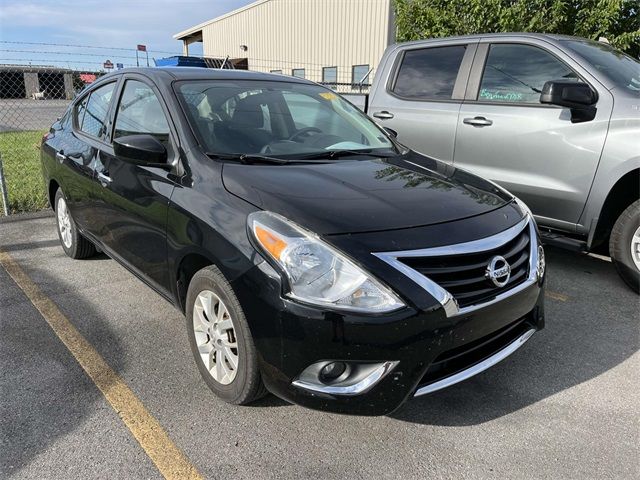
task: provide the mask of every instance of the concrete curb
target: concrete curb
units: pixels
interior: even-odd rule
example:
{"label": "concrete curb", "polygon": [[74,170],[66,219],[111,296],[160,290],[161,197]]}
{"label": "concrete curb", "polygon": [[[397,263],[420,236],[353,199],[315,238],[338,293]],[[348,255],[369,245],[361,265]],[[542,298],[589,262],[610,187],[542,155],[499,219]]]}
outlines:
{"label": "concrete curb", "polygon": [[32,212],[26,213],[16,214],[5,217],[4,216],[0,217],[0,224],[5,223],[9,223],[30,220],[34,219],[50,217],[54,216],[54,211],[48,208],[37,212]]}

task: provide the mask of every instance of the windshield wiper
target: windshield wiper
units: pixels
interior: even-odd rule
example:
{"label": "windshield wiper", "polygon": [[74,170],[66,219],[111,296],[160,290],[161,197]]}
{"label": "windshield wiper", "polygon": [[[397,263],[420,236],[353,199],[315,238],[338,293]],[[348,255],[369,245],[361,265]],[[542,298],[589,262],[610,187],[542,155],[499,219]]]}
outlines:
{"label": "windshield wiper", "polygon": [[206,155],[212,158],[224,160],[234,160],[246,164],[252,164],[258,162],[276,164],[289,164],[294,162],[289,160],[280,158],[257,154],[253,154],[233,153],[229,154],[225,153],[211,153],[207,152]]}
{"label": "windshield wiper", "polygon": [[338,158],[348,156],[356,156],[361,155],[371,157],[388,158],[395,157],[402,154],[396,153],[386,154],[373,153],[371,149],[365,150],[333,150],[309,154],[303,154],[294,158],[287,159],[258,154],[230,153],[219,153],[207,152],[206,155],[214,159],[239,161],[244,164],[265,163],[281,165],[292,164],[311,163],[316,164],[321,163]]}
{"label": "windshield wiper", "polygon": [[375,153],[370,149],[363,149],[361,150],[331,150],[300,156],[301,159],[320,159],[324,158],[333,159],[349,156],[365,156],[383,158],[389,158],[399,156],[400,154],[396,152],[392,153]]}

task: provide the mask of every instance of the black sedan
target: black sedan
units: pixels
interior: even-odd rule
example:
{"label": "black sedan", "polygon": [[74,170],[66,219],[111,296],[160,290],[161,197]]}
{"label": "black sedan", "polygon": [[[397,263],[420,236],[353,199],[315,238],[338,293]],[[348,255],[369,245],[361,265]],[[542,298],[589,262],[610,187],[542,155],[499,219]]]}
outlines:
{"label": "black sedan", "polygon": [[73,259],[87,258],[99,250],[116,260],[185,313],[187,332],[197,366],[210,389],[227,402],[246,405],[269,391],[296,404],[337,412],[375,415],[391,412],[412,396],[437,391],[483,371],[514,352],[543,324],[544,255],[532,216],[525,205],[495,184],[410,150],[333,91],[301,79],[243,71],[171,68],[123,70],[102,78],[81,94],[42,140],[43,172],[63,249]]}

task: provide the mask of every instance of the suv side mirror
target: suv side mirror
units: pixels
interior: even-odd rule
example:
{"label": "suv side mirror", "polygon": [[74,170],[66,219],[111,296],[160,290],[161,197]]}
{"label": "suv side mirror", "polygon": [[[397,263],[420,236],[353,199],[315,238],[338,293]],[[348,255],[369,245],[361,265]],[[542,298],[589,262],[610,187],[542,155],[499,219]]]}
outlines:
{"label": "suv side mirror", "polygon": [[140,134],[138,135],[129,135],[116,138],[113,142],[114,154],[120,159],[127,162],[139,165],[156,166],[168,167],[167,160],[167,151],[164,145],[153,136],[148,134]]}
{"label": "suv side mirror", "polygon": [[572,123],[587,121],[591,120],[595,117],[596,109],[594,105],[597,101],[597,94],[586,83],[570,81],[549,81],[544,84],[540,98],[540,103],[560,106],[570,108],[572,116]]}

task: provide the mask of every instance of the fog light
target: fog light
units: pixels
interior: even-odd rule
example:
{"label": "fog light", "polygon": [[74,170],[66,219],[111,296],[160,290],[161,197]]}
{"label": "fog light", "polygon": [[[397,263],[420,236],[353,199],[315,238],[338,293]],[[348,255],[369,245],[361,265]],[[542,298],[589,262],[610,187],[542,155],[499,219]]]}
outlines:
{"label": "fog light", "polygon": [[538,248],[537,274],[538,281],[542,281],[543,277],[544,277],[546,265],[544,249],[541,245]]}
{"label": "fog light", "polygon": [[292,381],[292,385],[298,388],[312,392],[333,395],[359,395],[367,392],[385,377],[400,362],[396,361],[389,361],[370,363],[365,363],[323,360],[310,365],[301,372],[299,376]]}
{"label": "fog light", "polygon": [[324,366],[321,370],[319,374],[319,379],[324,383],[330,383],[338,378],[343,375],[347,368],[347,365],[343,362],[331,362]]}

